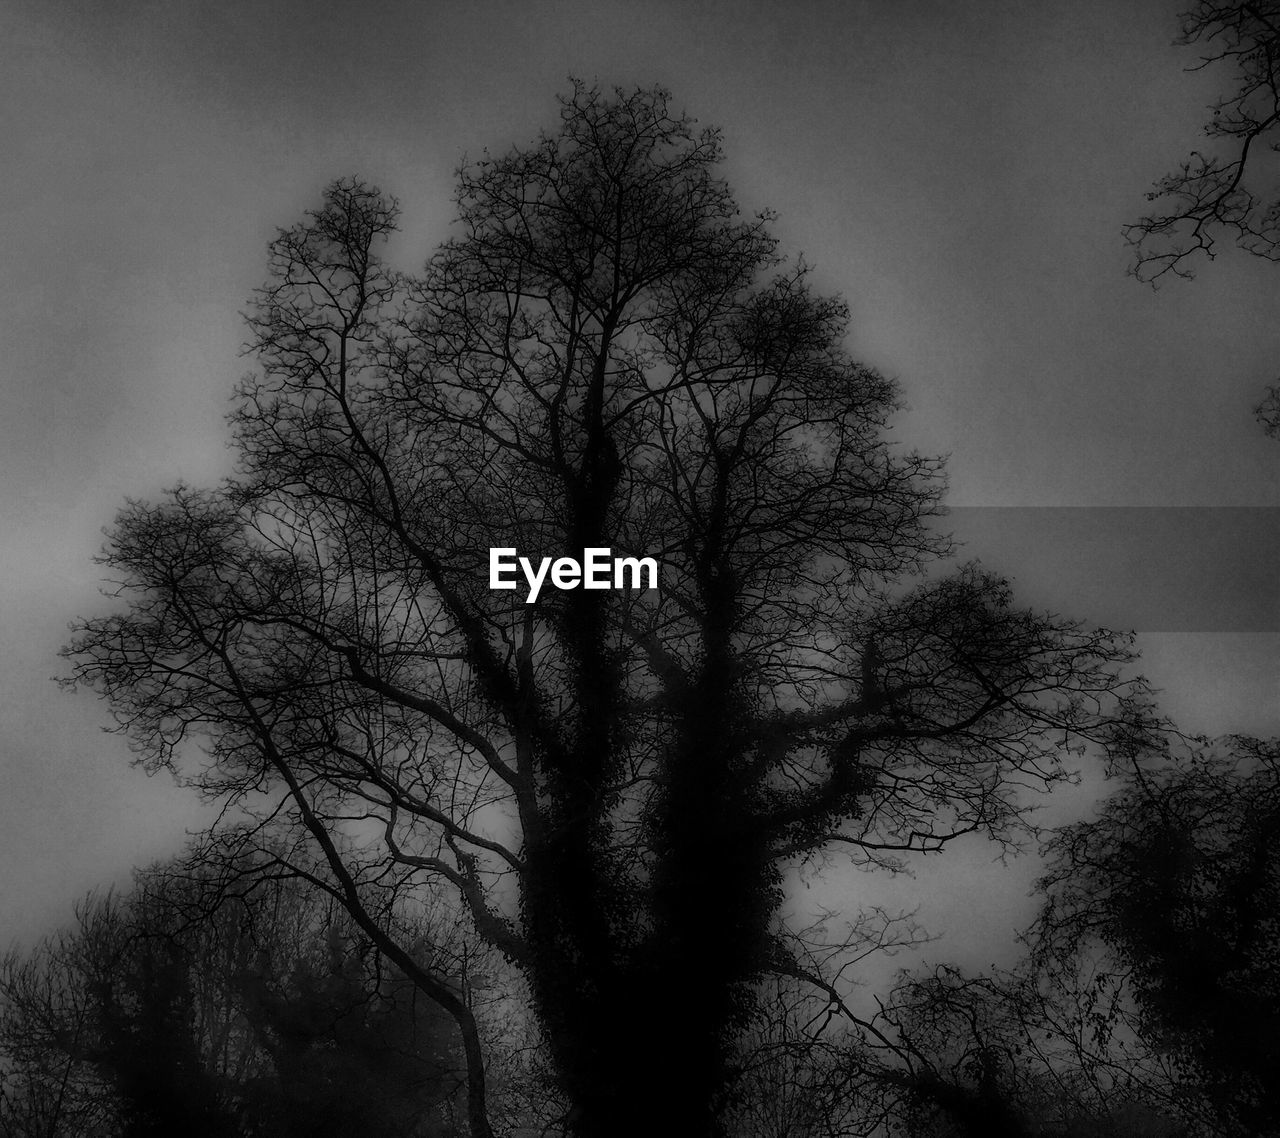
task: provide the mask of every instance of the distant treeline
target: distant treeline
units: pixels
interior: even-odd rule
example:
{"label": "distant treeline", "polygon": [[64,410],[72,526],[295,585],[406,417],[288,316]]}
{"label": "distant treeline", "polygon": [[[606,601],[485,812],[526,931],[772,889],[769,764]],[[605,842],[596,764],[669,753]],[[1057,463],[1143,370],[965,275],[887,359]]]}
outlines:
{"label": "distant treeline", "polygon": [[[1064,827],[1048,841],[1041,910],[1022,963],[1006,972],[970,976],[950,967],[900,977],[871,1018],[859,1017],[839,984],[823,998],[808,983],[762,980],[754,1017],[734,1040],[735,1082],[722,1109],[743,1138],[840,1138],[857,1135],[1119,1138],[1280,1134],[1280,1094],[1274,1082],[1280,1029],[1280,748],[1240,737],[1215,745],[1137,719],[1110,749],[1117,789],[1096,819]],[[467,1134],[464,1067],[454,1022],[377,953],[343,908],[298,875],[271,872],[270,864],[203,865],[194,857],[139,874],[129,895],[93,894],[78,906],[76,923],[26,952],[11,952],[0,967],[0,1133],[13,1138],[370,1134],[421,1138]],[[554,1085],[518,977],[444,905],[425,910],[419,897],[395,916],[423,960],[452,977],[485,1026],[495,1122],[505,1134],[567,1133],[573,1121]],[[893,921],[870,916],[848,943],[870,952],[894,944]]]}

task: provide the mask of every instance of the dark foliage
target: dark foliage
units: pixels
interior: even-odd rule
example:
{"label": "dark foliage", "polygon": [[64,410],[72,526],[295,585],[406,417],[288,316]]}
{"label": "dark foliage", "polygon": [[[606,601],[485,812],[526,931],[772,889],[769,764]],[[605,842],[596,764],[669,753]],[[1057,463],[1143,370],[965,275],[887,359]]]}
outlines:
{"label": "dark foliage", "polygon": [[908,1134],[925,1136],[981,1133],[1252,1138],[1280,1133],[1280,1099],[1275,1092],[1280,972],[1280,755],[1275,744],[1235,736],[1215,744],[1184,737],[1140,711],[1110,742],[1111,771],[1121,784],[1095,818],[1064,827],[1048,842],[1043,911],[1027,937],[1029,956],[1013,971],[971,977],[951,968],[902,978],[871,1025],[877,1034],[863,1064],[879,1072],[884,1115]]}
{"label": "dark foliage", "polygon": [[1119,960],[1136,1004],[1138,1029],[1152,1046],[1171,1055],[1180,1065],[1187,1093],[1207,1099],[1226,1134],[1246,1135],[1280,1134],[1280,1099],[1273,1074],[1280,1059],[1280,769],[1277,745],[1238,737],[1215,747],[1198,740],[1176,748],[1170,762],[1170,740],[1140,735],[1126,741],[1127,762],[1123,786],[1097,820],[1066,828],[1051,846],[1055,864],[1045,881],[1048,902],[1038,930],[1041,952],[1072,953],[1095,941]]}
{"label": "dark foliage", "polygon": [[28,954],[11,953],[0,967],[0,1051],[5,1069],[0,1131],[46,1138],[268,1135],[327,1138],[374,1134],[412,1138],[443,1138],[460,1132],[452,1120],[461,1077],[453,1024],[401,977],[382,967],[341,910],[310,904],[305,890],[282,882],[212,912],[191,909],[189,885],[160,875],[144,875],[130,896],[91,898],[81,906],[77,927],[52,937]]}

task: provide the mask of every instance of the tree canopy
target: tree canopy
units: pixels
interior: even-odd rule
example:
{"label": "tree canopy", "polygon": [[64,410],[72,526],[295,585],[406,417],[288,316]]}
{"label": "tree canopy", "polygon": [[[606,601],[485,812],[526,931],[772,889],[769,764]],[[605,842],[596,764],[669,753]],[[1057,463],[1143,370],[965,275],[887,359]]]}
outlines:
{"label": "tree canopy", "polygon": [[[1234,88],[1211,106],[1211,120],[1203,126],[1205,135],[1216,143],[1211,152],[1193,151],[1175,170],[1158,180],[1146,200],[1164,203],[1164,211],[1147,214],[1125,228],[1125,236],[1134,251],[1133,276],[1156,286],[1168,277],[1191,278],[1200,256],[1211,260],[1217,255],[1217,241],[1226,233],[1245,251],[1271,261],[1280,260],[1280,198],[1275,189],[1275,153],[1280,151],[1280,3],[1237,0],[1224,4],[1201,0],[1182,15],[1178,45],[1204,45],[1205,50],[1194,70],[1220,65],[1233,70]],[[1253,411],[1268,436],[1280,438],[1280,385],[1271,384]]]}
{"label": "tree canopy", "polygon": [[1215,144],[1209,152],[1194,151],[1175,170],[1157,181],[1147,200],[1164,203],[1164,211],[1149,214],[1127,228],[1126,235],[1135,252],[1134,274],[1141,280],[1155,282],[1166,276],[1189,277],[1200,255],[1212,259],[1216,254],[1216,241],[1224,234],[1234,237],[1239,247],[1270,260],[1280,259],[1280,199],[1270,184],[1275,169],[1266,152],[1280,150],[1280,5],[1271,1],[1233,0],[1229,3],[1200,0],[1181,16],[1179,44],[1202,46],[1203,53],[1193,70],[1219,66],[1233,72],[1231,89],[1213,104],[1203,133]]}
{"label": "tree canopy", "polygon": [[[395,201],[355,177],[330,184],[321,205],[270,243],[268,280],[251,301],[249,350],[258,369],[241,384],[232,421],[240,471],[225,485],[126,506],[102,559],[118,590],[118,610],[84,622],[68,650],[76,681],[100,690],[144,763],[180,769],[227,807],[205,853],[263,851],[256,865],[299,873],[344,905],[362,935],[459,1024],[466,1056],[471,1132],[490,1134],[482,1037],[460,988],[401,936],[391,915],[403,898],[447,888],[467,910],[477,932],[525,978],[573,1135],[652,1135],[678,1117],[684,1134],[723,1134],[737,1037],[751,1019],[757,985],[770,973],[826,982],[800,950],[782,902],[786,873],[798,863],[839,853],[862,865],[885,865],[974,831],[1007,843],[1028,832],[1027,793],[1069,776],[1063,758],[1104,728],[1127,649],[1115,634],[1016,607],[1007,583],[973,565],[942,570],[940,463],[889,443],[896,385],[848,354],[846,304],[815,292],[805,266],[782,258],[765,214],[744,217],[719,173],[720,135],[675,112],[663,89],[608,93],[579,84],[561,102],[557,130],[459,170],[456,231],[415,276],[392,271],[381,258],[399,217]],[[658,590],[544,589],[533,604],[488,587],[488,551],[509,546],[536,560],[600,548],[660,562]]]}

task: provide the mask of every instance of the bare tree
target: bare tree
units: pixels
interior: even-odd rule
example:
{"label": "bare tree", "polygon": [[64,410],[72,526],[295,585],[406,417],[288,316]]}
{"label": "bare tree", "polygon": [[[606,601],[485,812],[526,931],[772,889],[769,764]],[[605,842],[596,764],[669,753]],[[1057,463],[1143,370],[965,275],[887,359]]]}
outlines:
{"label": "bare tree", "polygon": [[1191,277],[1197,256],[1214,257],[1217,238],[1224,233],[1234,236],[1239,247],[1270,260],[1280,260],[1280,199],[1271,185],[1276,169],[1267,154],[1280,148],[1280,5],[1270,0],[1238,0],[1225,4],[1202,0],[1181,16],[1180,45],[1203,45],[1204,51],[1193,71],[1221,64],[1234,70],[1232,90],[1215,104],[1204,134],[1221,145],[1211,153],[1195,151],[1174,171],[1157,182],[1147,200],[1167,202],[1166,212],[1149,214],[1127,228],[1126,235],[1135,252],[1134,275],[1153,283],[1168,275]]}
{"label": "bare tree", "polygon": [[[880,865],[975,831],[1009,843],[1028,831],[1025,793],[1068,776],[1062,758],[1099,729],[1127,649],[1114,635],[1015,608],[1006,583],[972,566],[931,582],[919,576],[946,548],[926,523],[939,512],[939,464],[888,444],[895,385],[847,356],[845,304],[814,293],[803,266],[784,264],[763,215],[744,219],[717,171],[719,135],[673,113],[663,90],[608,94],[579,85],[561,102],[560,129],[529,146],[467,165],[459,174],[458,231],[413,279],[386,269],[378,251],[396,224],[396,203],[355,179],[332,184],[321,208],[271,243],[269,279],[248,314],[258,372],[243,383],[234,423],[241,473],[219,491],[174,490],[161,504],[132,503],[119,517],[104,557],[125,608],[84,623],[69,651],[78,681],[101,690],[146,763],[175,766],[188,739],[208,748],[197,784],[239,811],[225,841],[252,845],[257,826],[292,825],[323,868],[304,872],[343,904],[379,950],[458,1021],[467,1051],[472,1132],[490,1134],[481,1038],[458,985],[396,937],[388,898],[446,886],[458,893],[481,934],[525,976],[574,1134],[622,1137],[658,1132],[678,1115],[683,1133],[720,1135],[735,1033],[749,1020],[761,976],[799,971],[780,906],[787,867],[830,851]],[[544,588],[535,600],[489,588],[489,549],[514,547],[535,563],[600,548],[661,563],[659,589]]]}
{"label": "bare tree", "polygon": [[1048,841],[1041,913],[1026,937],[1029,953],[1013,970],[973,976],[950,967],[901,978],[875,1016],[863,1063],[878,1076],[885,1114],[915,1134],[1175,1135],[1232,1138],[1280,1133],[1274,1083],[1277,994],[1277,819],[1280,815],[1276,743],[1235,736],[1216,742],[1184,736],[1140,706],[1133,717],[1113,731],[1107,754],[1118,788],[1095,817],[1064,826]]}
{"label": "bare tree", "polygon": [[111,1087],[96,1069],[78,1062],[79,1052],[92,1040],[96,1027],[93,1003],[86,980],[92,980],[99,947],[103,945],[102,909],[86,906],[77,911],[80,936],[66,933],[52,937],[35,952],[25,955],[10,950],[0,962],[0,1131],[18,1138],[68,1138],[72,1135],[105,1134],[117,1115]]}
{"label": "bare tree", "polygon": [[1012,970],[972,976],[948,965],[923,974],[903,975],[880,1007],[875,1024],[881,1036],[867,1057],[866,1098],[889,1123],[889,1130],[923,1138],[999,1135],[1021,1138],[1051,1134],[1069,1138],[1167,1138],[1228,1133],[1199,1125],[1205,1119],[1179,1085],[1173,1063],[1135,1029],[1135,1007],[1124,977],[1103,954],[1072,954],[1047,962],[1034,954]]}
{"label": "bare tree", "polygon": [[861,1096],[858,1065],[848,1060],[858,1044],[830,1002],[820,997],[808,986],[791,978],[773,978],[762,987],[752,1025],[739,1037],[728,1116],[728,1131],[741,1138],[830,1138],[862,1132]]}
{"label": "bare tree", "polygon": [[[444,1138],[461,1132],[453,1107],[461,1088],[454,1025],[374,952],[339,905],[317,901],[298,879],[259,877],[252,892],[236,895],[167,865],[138,874],[130,894],[91,895],[78,907],[76,922],[24,953],[10,952],[0,962],[1,1130],[7,1135],[57,1138],[256,1134],[321,1136],[371,1132],[417,1138]],[[418,937],[439,940],[440,928],[420,923]]]}
{"label": "bare tree", "polygon": [[1280,385],[1273,384],[1267,388],[1263,398],[1254,409],[1255,416],[1267,435],[1273,438],[1280,438]]}
{"label": "bare tree", "polygon": [[[1280,5],[1271,0],[1222,4],[1202,0],[1181,16],[1180,45],[1202,44],[1205,50],[1193,71],[1221,64],[1234,69],[1233,90],[1211,106],[1212,116],[1203,131],[1218,144],[1211,153],[1195,150],[1178,168],[1157,181],[1146,200],[1164,203],[1164,212],[1155,212],[1126,227],[1125,235],[1136,256],[1131,272],[1140,280],[1157,285],[1167,276],[1191,278],[1198,257],[1215,258],[1217,239],[1227,233],[1244,250],[1271,261],[1280,260],[1280,195],[1275,190],[1277,166],[1272,155],[1280,149]],[[1254,409],[1255,417],[1270,437],[1280,437],[1280,386],[1272,384]]]}
{"label": "bare tree", "polygon": [[1169,1057],[1176,1069],[1175,1096],[1216,1120],[1211,1133],[1236,1136],[1280,1133],[1280,1099],[1274,1087],[1280,1005],[1280,838],[1280,746],[1275,742],[1236,736],[1214,742],[1164,731],[1133,732],[1112,754],[1121,785],[1098,817],[1064,828],[1049,845],[1051,864],[1042,884],[1047,898],[1033,941],[1041,958],[1063,961],[1102,950],[1132,997],[1126,1018],[1151,1050]]}

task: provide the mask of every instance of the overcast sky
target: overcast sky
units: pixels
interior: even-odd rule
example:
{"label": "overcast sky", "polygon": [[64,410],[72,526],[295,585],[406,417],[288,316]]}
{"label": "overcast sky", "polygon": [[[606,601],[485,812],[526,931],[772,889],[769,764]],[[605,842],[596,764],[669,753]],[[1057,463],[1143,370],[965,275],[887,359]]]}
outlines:
{"label": "overcast sky", "polygon": [[[1143,212],[1145,189],[1197,142],[1205,107],[1225,79],[1183,72],[1195,53],[1171,46],[1178,0],[983,2],[459,2],[56,2],[0,3],[0,225],[0,344],[0,944],[51,928],[91,884],[125,880],[129,867],[172,852],[203,814],[186,792],[130,768],[124,743],[99,731],[105,708],[52,685],[68,620],[99,608],[92,557],[118,505],[181,480],[208,483],[229,470],[223,419],[232,386],[245,370],[239,311],[264,274],[266,241],[314,205],[329,179],[356,172],[401,199],[405,232],[394,257],[410,269],[449,233],[453,171],[465,155],[526,142],[554,121],[570,73],[606,86],[663,83],[695,118],[724,127],[728,175],[744,207],[777,209],[776,233],[852,304],[854,352],[899,379],[909,406],[895,425],[904,444],[950,455],[950,500],[967,553],[1013,575],[1028,601],[1140,632],[1145,670],[1187,729],[1280,734],[1280,642],[1275,583],[1280,445],[1263,437],[1249,410],[1280,369],[1280,268],[1232,253],[1158,294],[1128,278],[1121,226]],[[976,846],[953,859],[924,915],[944,930],[1011,926],[1025,911],[1025,871],[976,902],[964,887],[990,855]],[[1176,514],[1098,507],[1202,507]]]}

